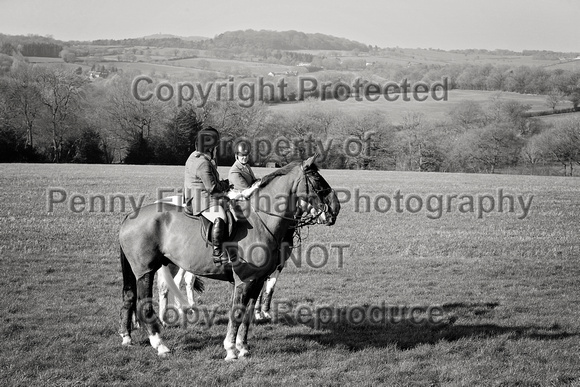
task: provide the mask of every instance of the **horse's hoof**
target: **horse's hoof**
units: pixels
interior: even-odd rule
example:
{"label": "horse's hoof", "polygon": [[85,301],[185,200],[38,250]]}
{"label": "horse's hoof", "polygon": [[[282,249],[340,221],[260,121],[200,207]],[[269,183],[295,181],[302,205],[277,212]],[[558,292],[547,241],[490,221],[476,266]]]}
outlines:
{"label": "horse's hoof", "polygon": [[122,336],[122,346],[131,346],[133,345],[131,337],[128,335],[124,335],[126,336]]}
{"label": "horse's hoof", "polygon": [[228,353],[226,357],[225,356],[225,361],[233,361],[238,359],[237,355],[234,353]]}
{"label": "horse's hoof", "polygon": [[250,356],[250,352],[249,351],[245,349],[242,349],[239,351],[238,358],[246,358]]}
{"label": "horse's hoof", "polygon": [[161,357],[165,357],[170,353],[170,349],[166,346],[164,344],[160,344],[157,349],[158,349],[158,355]]}

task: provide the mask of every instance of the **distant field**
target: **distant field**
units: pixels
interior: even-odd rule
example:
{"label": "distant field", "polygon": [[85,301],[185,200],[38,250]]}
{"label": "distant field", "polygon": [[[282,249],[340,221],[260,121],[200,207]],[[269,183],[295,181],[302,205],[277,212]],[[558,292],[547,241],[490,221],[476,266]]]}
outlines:
{"label": "distant field", "polygon": [[576,117],[580,117],[580,112],[576,112],[572,113],[568,113],[551,115],[536,117],[547,123],[551,123],[552,124],[559,121],[570,119]]}
{"label": "distant field", "polygon": [[[420,65],[477,64],[484,64],[518,66],[545,67],[549,69],[559,68],[571,70],[580,68],[580,61],[570,61],[573,57],[567,58],[563,61],[556,59],[535,59],[531,56],[515,55],[501,55],[466,53],[458,53],[433,49],[407,48],[397,48],[388,49],[379,56],[373,53],[361,52],[355,55],[352,51],[329,50],[295,50],[298,52],[331,57],[338,56],[340,60],[361,60],[386,64],[407,66]],[[163,48],[136,46],[135,50],[138,62],[122,64],[130,68],[143,68],[143,72],[151,71],[151,69],[177,76],[191,76],[189,72],[178,68],[183,67],[235,75],[241,70],[263,76],[271,71],[277,72],[303,70],[295,66],[282,65],[263,62],[218,59],[211,57],[207,57],[207,53],[203,50],[180,49],[167,47]],[[150,50],[150,58],[155,60],[170,59],[165,69],[158,69],[156,63],[149,63],[143,53],[146,49]],[[180,55],[188,56],[190,52],[199,57],[173,60]],[[117,62],[118,55],[108,55],[103,58],[112,62]],[[210,67],[204,70],[200,63],[201,59],[210,63]],[[100,57],[82,59],[98,62]],[[100,50],[119,47],[98,46]],[[40,58],[37,62],[42,62],[44,58]]]}
{"label": "distant field", "polygon": [[63,59],[61,58],[38,57],[37,57],[26,57],[27,61],[31,63],[65,63]]}
{"label": "distant field", "polygon": [[168,64],[132,62],[119,62],[114,64],[117,68],[125,70],[132,70],[141,72],[143,74],[150,74],[154,73],[158,75],[165,75],[170,78],[174,78],[191,81],[194,81],[198,79],[203,79],[201,74],[208,73],[215,77],[215,71],[208,71],[200,69],[177,66],[172,65],[170,61]]}
{"label": "distant field", "polygon": [[559,60],[533,59],[533,57],[520,55],[506,55],[476,54],[456,53],[447,51],[415,48],[390,48],[385,55],[377,56],[362,52],[355,56],[351,52],[345,51],[319,50],[297,50],[297,52],[308,53],[315,55],[327,55],[332,56],[339,54],[342,60],[357,59],[364,59],[370,62],[375,61],[390,64],[437,64],[441,65],[457,63],[462,64],[466,63],[477,64],[484,64],[488,63],[498,65],[523,66],[545,66],[557,64]]}
{"label": "distant field", "polygon": [[[246,79],[239,77],[240,73],[250,76],[249,81],[256,83],[255,77],[264,76],[268,80],[275,83],[278,78],[269,79],[267,75],[270,72],[299,71],[300,76],[308,76],[324,80],[330,72],[305,73],[303,68],[259,62],[225,60],[209,58],[195,58],[193,59],[183,59],[161,63],[129,62],[105,62],[125,71],[137,71],[144,74],[153,74],[170,79],[194,82],[207,80],[216,76],[223,77],[230,74],[236,76],[236,83]],[[466,100],[487,103],[492,96],[497,95],[496,91],[450,90],[447,101],[435,101],[430,98],[422,102],[413,100],[406,102],[401,99],[391,102],[381,98],[377,101],[357,101],[352,98],[343,102],[332,100],[312,102],[324,109],[353,113],[368,113],[376,111],[386,114],[394,124],[399,124],[407,113],[423,113],[427,119],[438,120],[445,119],[450,109],[459,102]],[[406,61],[408,56],[422,55],[431,60],[438,58],[453,58],[459,60],[463,55],[433,50],[420,50],[402,49],[393,54],[396,61]],[[507,92],[501,92],[502,98],[516,100],[532,106],[531,112],[550,110],[546,104],[546,97],[541,95],[529,95]],[[82,63],[65,63],[59,58],[44,58],[32,57],[28,59],[33,63],[40,63],[48,66],[63,65],[74,70],[80,66],[87,71],[90,67]],[[295,103],[269,105],[274,112],[300,111],[307,108],[307,104]],[[560,115],[541,117],[548,122],[561,119]],[[295,83],[294,90],[297,86],[298,78],[291,76],[285,78],[290,83]],[[567,108],[572,106],[569,101],[563,101],[556,107]],[[200,60],[206,60],[209,64],[209,68],[203,69]],[[576,66],[578,61],[560,66]],[[377,82],[384,83],[383,78],[375,77]],[[367,60],[380,60],[380,58],[367,58]],[[488,54],[487,58],[499,58]]]}
{"label": "distant field", "polygon": [[264,75],[272,71],[276,72],[293,71],[297,70],[296,66],[281,65],[264,62],[255,62],[235,60],[223,60],[211,58],[195,58],[193,59],[183,59],[172,61],[170,62],[175,65],[187,67],[202,68],[200,61],[203,60],[209,62],[209,69],[216,71],[225,72],[229,74],[231,73],[234,75],[238,73],[239,69],[246,69],[257,74]]}
{"label": "distant field", "polygon": [[[339,193],[343,206],[335,227],[314,226],[303,232],[303,249],[314,243],[326,246],[339,242],[348,244],[340,265],[335,250],[331,250],[327,264],[318,268],[307,265],[303,254],[301,268],[290,262],[279,279],[274,301],[313,308],[331,305],[341,312],[378,305],[440,307],[443,312],[441,325],[413,325],[408,317],[393,321],[355,323],[349,320],[316,327],[300,323],[293,314],[272,324],[253,327],[250,336],[251,358],[231,363],[223,362],[226,309],[231,298],[228,284],[207,280],[202,305],[219,307],[219,318],[213,326],[199,323],[164,330],[164,336],[173,353],[168,359],[159,359],[142,331],[134,334],[138,345],[125,349],[117,332],[122,290],[117,235],[124,214],[118,204],[112,212],[70,211],[71,195],[143,195],[147,204],[156,199],[158,188],[181,187],[183,167],[103,165],[0,164],[0,244],[3,266],[0,276],[0,333],[5,341],[0,362],[1,385],[235,385],[488,386],[576,386],[580,381],[580,298],[577,285],[580,274],[580,246],[579,242],[580,190],[579,178],[325,170],[321,173]],[[47,191],[49,187],[65,189],[68,199],[47,212]],[[496,197],[494,210],[478,218],[477,201],[491,202],[482,195]],[[472,195],[476,204],[474,213],[460,209],[458,195]],[[398,190],[403,196],[400,213],[393,207],[385,212],[385,197],[394,198]],[[440,214],[426,203],[429,195],[441,195],[445,202]],[[514,212],[509,212],[509,199],[504,199],[502,212],[497,205],[498,189],[514,198]],[[271,170],[256,168],[259,177]],[[525,214],[520,200],[530,206]]]}
{"label": "distant field", "polygon": [[[423,113],[427,119],[440,120],[445,118],[452,107],[462,101],[467,100],[485,103],[489,102],[490,98],[498,94],[497,92],[464,90],[450,90],[447,101],[435,101],[430,97],[425,101],[421,102],[415,101],[412,97],[410,102],[405,102],[400,98],[393,102],[388,101],[381,97],[378,101],[356,101],[353,97],[343,102],[334,100],[316,101],[311,102],[321,108],[349,113],[367,113],[378,111],[386,114],[393,123],[400,123],[405,114],[412,113]],[[531,111],[541,111],[548,110],[545,97],[540,95],[527,95],[508,92],[504,92],[500,94],[504,100],[516,100],[524,104],[532,105]],[[299,111],[307,108],[307,104],[295,103],[271,105],[272,112],[280,112]],[[571,107],[571,103],[563,101],[558,108]]]}

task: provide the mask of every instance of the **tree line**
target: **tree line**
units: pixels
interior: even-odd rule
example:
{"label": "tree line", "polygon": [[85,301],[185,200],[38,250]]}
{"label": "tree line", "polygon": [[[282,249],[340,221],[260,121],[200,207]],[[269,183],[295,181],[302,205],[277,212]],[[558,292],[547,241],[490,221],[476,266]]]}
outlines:
{"label": "tree line", "polygon": [[50,37],[43,37],[35,35],[25,36],[13,36],[0,34],[0,53],[11,56],[17,53],[26,56],[51,57],[58,58],[60,53],[63,49],[63,43],[55,40]]}
{"label": "tree line", "polygon": [[[224,138],[274,139],[283,138],[291,139],[277,153],[256,149],[254,162],[257,166],[272,162],[282,165],[297,157],[308,141],[301,143],[293,140],[312,139],[309,151],[323,153],[326,157],[320,162],[323,167],[334,168],[495,173],[502,168],[525,168],[540,173],[542,169],[555,164],[561,165],[565,174],[572,174],[574,166],[580,162],[580,119],[559,120],[552,126],[529,114],[530,106],[506,98],[499,92],[485,103],[463,101],[448,111],[444,120],[434,120],[421,113],[407,113],[400,123],[394,124],[381,112],[350,114],[331,110],[314,99],[302,102],[301,109],[284,113],[276,112],[262,103],[249,108],[242,107],[235,101],[210,101],[201,108],[194,102],[177,108],[173,103],[156,100],[138,101],[131,94],[131,82],[138,73],[116,72],[106,78],[90,82],[84,74],[61,67],[33,66],[16,59],[0,78],[0,162],[49,162],[163,164],[182,165],[193,150],[197,133],[206,124],[219,129]],[[233,161],[232,148],[220,149],[220,164],[225,165]],[[345,144],[353,141],[361,148],[355,152],[345,149]],[[551,97],[546,94],[546,108]]]}
{"label": "tree line", "polygon": [[96,40],[91,44],[104,46],[119,45],[129,47],[135,46],[168,47],[210,50],[215,49],[233,49],[237,50],[258,49],[281,50],[345,50],[349,51],[355,49],[368,52],[369,48],[365,44],[320,33],[306,33],[295,31],[276,31],[262,30],[258,31],[249,29],[247,30],[229,31],[218,35],[214,38],[201,40],[189,40],[176,37],[146,38]]}

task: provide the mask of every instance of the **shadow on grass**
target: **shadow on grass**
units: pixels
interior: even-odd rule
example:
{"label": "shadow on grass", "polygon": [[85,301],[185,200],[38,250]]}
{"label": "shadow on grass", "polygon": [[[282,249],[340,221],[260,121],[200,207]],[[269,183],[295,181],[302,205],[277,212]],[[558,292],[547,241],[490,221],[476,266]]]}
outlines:
{"label": "shadow on grass", "polygon": [[[497,303],[449,303],[438,307],[410,306],[375,306],[312,308],[293,309],[290,313],[279,313],[266,329],[275,330],[285,327],[285,338],[299,340],[287,345],[277,344],[277,351],[288,353],[301,353],[305,350],[307,341],[312,340],[326,346],[343,346],[352,351],[358,351],[367,348],[379,348],[393,345],[402,350],[410,349],[423,344],[434,344],[441,341],[451,342],[465,338],[482,339],[506,335],[511,340],[529,339],[540,340],[557,340],[580,335],[566,332],[556,325],[548,327],[538,326],[504,326],[482,322],[492,320]],[[203,324],[194,329],[182,326],[175,330],[169,327],[168,342],[173,341],[185,353],[196,352],[209,348],[222,348],[228,319],[225,313],[214,315],[213,325],[218,329],[209,333],[208,329],[214,329]],[[288,327],[307,326],[314,328],[306,333],[302,328],[298,333]],[[456,324],[458,319],[475,322],[472,324]],[[142,335],[141,345],[149,345],[148,338]],[[222,354],[216,352],[212,357],[219,358]],[[267,341],[271,339],[267,334],[263,339]]]}
{"label": "shadow on grass", "polygon": [[457,303],[453,304],[444,304],[440,309],[443,313],[436,318],[429,315],[432,311],[425,307],[418,307],[410,314],[395,308],[387,311],[387,317],[383,319],[369,319],[369,306],[364,309],[367,313],[364,319],[353,320],[352,308],[336,308],[332,319],[328,316],[315,321],[315,316],[305,324],[304,315],[291,317],[287,316],[282,320],[277,320],[278,325],[306,325],[315,329],[308,333],[289,333],[286,338],[298,338],[306,340],[314,340],[323,345],[342,345],[352,351],[358,351],[366,348],[394,346],[400,349],[411,349],[422,344],[432,344],[442,341],[454,341],[464,338],[485,338],[506,335],[513,340],[527,339],[542,340],[558,340],[579,335],[576,333],[569,333],[564,331],[557,325],[549,327],[535,326],[502,326],[490,323],[475,324],[454,324],[459,317],[471,318],[491,317],[498,303]]}

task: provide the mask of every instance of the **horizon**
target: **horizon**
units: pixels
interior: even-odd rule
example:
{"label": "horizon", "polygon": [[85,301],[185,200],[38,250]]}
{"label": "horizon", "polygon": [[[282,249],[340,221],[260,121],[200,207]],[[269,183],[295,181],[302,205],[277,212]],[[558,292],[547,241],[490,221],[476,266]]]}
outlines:
{"label": "horizon", "polygon": [[[184,40],[195,38],[202,40],[206,40],[213,39],[222,34],[230,32],[242,31],[244,30],[227,30],[229,31],[224,31],[212,37],[194,35],[184,36],[161,32],[153,33],[148,35],[132,37],[106,38],[102,38],[91,40],[80,40],[76,39],[66,40],[60,39],[50,34],[45,35],[35,34],[20,34],[14,35],[5,33],[0,30],[0,35],[14,36],[39,37],[53,39],[65,43],[73,42],[86,43],[91,43],[102,40],[109,40],[118,41],[132,39],[155,39],[155,35],[178,38]],[[505,50],[517,53],[521,53],[524,51],[542,51],[566,54],[580,54],[580,49],[576,51],[558,51],[547,49],[530,49],[514,50],[498,48],[491,49],[485,48],[474,47],[458,49],[446,49],[446,50],[434,47],[405,47],[393,46],[383,47],[377,46],[381,49],[392,48],[396,47],[401,49],[418,50],[427,50],[431,49],[438,50],[442,50],[445,52],[456,51],[479,50],[486,50],[491,52]],[[367,45],[366,43],[353,40],[346,37],[338,37],[333,35],[325,34],[325,35],[348,40]],[[292,30],[268,30],[263,29],[254,31],[287,32]],[[307,34],[316,34],[316,33],[293,30],[299,32],[303,32]],[[245,30],[253,30],[255,29],[249,28]],[[315,51],[318,49],[313,49],[311,50]]]}
{"label": "horizon", "polygon": [[220,2],[216,4],[192,4],[185,0],[175,0],[169,7],[129,0],[121,3],[104,0],[96,7],[66,0],[55,0],[50,3],[37,0],[0,0],[5,14],[1,33],[9,35],[30,35],[49,36],[62,41],[122,40],[160,34],[174,35],[180,37],[200,36],[212,38],[224,32],[249,29],[279,31],[294,30],[307,33],[321,33],[383,48],[391,47],[454,50],[476,49],[521,51],[528,50],[542,50],[567,53],[580,53],[580,46],[573,39],[577,32],[576,17],[580,12],[580,3],[573,0],[557,0],[549,3],[541,0],[513,0],[509,2],[497,0],[467,2],[463,0],[416,0],[412,2],[396,0],[388,2],[372,0],[355,4],[348,2],[338,6],[330,0],[320,0],[316,2],[301,0],[282,6],[262,0],[248,0],[242,4],[235,2]]}

